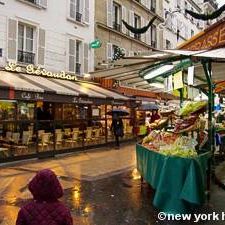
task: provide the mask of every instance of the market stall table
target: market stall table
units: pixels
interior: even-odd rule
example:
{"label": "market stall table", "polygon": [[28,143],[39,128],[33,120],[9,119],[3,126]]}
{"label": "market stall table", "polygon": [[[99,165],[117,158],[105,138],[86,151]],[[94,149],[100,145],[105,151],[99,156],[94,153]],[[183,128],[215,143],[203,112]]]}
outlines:
{"label": "market stall table", "polygon": [[137,162],[137,168],[141,175],[144,180],[151,185],[155,192],[153,201],[153,205],[157,208],[166,213],[186,213],[197,207],[202,205],[205,201],[206,179],[206,174],[208,163],[209,158],[210,160],[210,154],[211,153],[207,152],[198,156],[194,158],[190,158],[172,157],[166,156],[154,151],[152,151],[141,145],[137,144],[136,148]]}

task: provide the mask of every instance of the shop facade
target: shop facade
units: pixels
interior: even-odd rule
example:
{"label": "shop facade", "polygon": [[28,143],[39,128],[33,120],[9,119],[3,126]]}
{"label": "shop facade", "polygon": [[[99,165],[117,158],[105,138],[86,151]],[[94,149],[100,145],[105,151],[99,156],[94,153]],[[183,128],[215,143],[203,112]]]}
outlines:
{"label": "shop facade", "polygon": [[[129,112],[128,116],[123,118],[124,130],[124,135],[123,140],[128,140],[134,138],[133,132],[133,128],[135,120],[135,108],[137,105],[135,101],[124,96],[108,90],[94,83],[83,81],[78,81],[76,77],[62,72],[58,73],[54,73],[39,68],[38,71],[31,65],[24,67],[17,66],[16,64],[10,64],[0,70],[0,162],[13,161],[27,158],[38,157],[52,156],[59,153],[65,153],[103,145],[114,142],[114,137],[111,131],[112,116],[107,115],[107,112],[115,108],[125,109]],[[33,68],[33,70],[28,69]]]}

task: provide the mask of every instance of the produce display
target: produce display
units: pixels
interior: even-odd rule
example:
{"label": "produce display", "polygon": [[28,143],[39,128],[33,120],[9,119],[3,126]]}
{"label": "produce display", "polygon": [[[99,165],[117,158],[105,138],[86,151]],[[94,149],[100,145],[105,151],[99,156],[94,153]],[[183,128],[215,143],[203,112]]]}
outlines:
{"label": "produce display", "polygon": [[[205,145],[208,139],[208,134],[209,133],[205,132],[206,121],[201,114],[206,107],[207,103],[208,102],[203,101],[199,102],[187,102],[181,110],[180,110],[178,118],[175,120],[175,124],[174,128],[171,132],[155,130],[151,131],[150,134],[143,139],[142,145],[151,150],[159,152],[161,154],[168,156],[174,156],[178,157],[189,158],[196,157],[197,155],[196,147],[201,148]],[[187,133],[191,131],[195,131],[199,132],[194,134],[195,138],[193,138],[193,134],[188,136],[182,136],[184,132]],[[159,124],[164,123],[168,120],[160,120],[154,122],[156,128]],[[195,140],[198,139],[198,142]]]}
{"label": "produce display", "polygon": [[171,148],[173,149],[169,149],[161,150],[160,153],[167,156],[173,156],[185,158],[192,158],[197,156],[197,152],[193,149],[186,149],[184,150],[180,148]]}
{"label": "produce display", "polygon": [[162,127],[162,126],[166,125],[167,121],[168,123],[168,118],[163,118],[158,120],[157,120],[153,123],[152,123],[148,126],[153,129],[156,128]]}
{"label": "produce display", "polygon": [[148,136],[144,138],[142,143],[143,145],[151,150],[157,151],[162,154],[164,155],[171,156],[175,156],[188,158],[197,156],[197,152],[195,151],[195,147],[197,143],[194,138],[186,137],[179,137],[179,135],[173,133],[156,131],[152,131]]}
{"label": "produce display", "polygon": [[175,121],[175,125],[174,132],[176,133],[180,133],[185,132],[190,130],[194,130],[192,129],[196,128],[199,117],[194,115],[192,115],[192,116],[184,118],[185,119],[178,119]]}
{"label": "produce display", "polygon": [[207,103],[206,101],[190,102],[190,101],[186,103],[181,109],[179,115],[182,116],[189,116],[191,114],[198,113],[203,109],[206,107]]}

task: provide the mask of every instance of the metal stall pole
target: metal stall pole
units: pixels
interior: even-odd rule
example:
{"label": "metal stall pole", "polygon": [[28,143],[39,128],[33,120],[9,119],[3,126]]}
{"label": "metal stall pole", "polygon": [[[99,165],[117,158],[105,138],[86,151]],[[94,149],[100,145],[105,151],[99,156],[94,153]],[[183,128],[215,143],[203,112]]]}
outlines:
{"label": "metal stall pole", "polygon": [[209,147],[211,154],[211,156],[208,162],[207,181],[207,199],[209,203],[210,197],[211,178],[211,176],[213,173],[212,168],[212,164],[214,156],[214,126],[212,121],[213,117],[213,108],[214,102],[212,77],[211,65],[211,61],[209,60],[202,60],[202,63],[205,74],[207,80],[208,88],[208,131]]}

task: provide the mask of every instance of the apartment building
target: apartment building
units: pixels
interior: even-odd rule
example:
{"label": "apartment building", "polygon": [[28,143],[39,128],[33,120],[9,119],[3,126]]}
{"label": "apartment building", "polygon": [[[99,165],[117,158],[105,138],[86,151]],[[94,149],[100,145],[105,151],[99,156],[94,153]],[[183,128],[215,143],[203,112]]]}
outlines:
{"label": "apartment building", "polygon": [[[141,54],[150,50],[153,48],[162,48],[163,44],[162,31],[158,29],[158,25],[163,22],[163,12],[162,1],[150,0],[96,0],[95,3],[95,37],[101,41],[101,47],[95,50],[95,69],[102,69],[111,65],[118,46],[123,52],[127,56],[131,56]],[[128,31],[122,22],[122,20],[126,21],[130,25],[136,28],[142,27],[148,24],[148,22],[155,16],[157,17],[154,23],[146,33],[140,35],[138,34],[134,34]]]}
{"label": "apartment building", "polygon": [[48,0],[0,0],[0,66],[3,67],[9,62],[13,62],[22,65],[32,64],[36,66],[38,65],[50,71],[65,71],[72,74],[81,75],[94,70],[94,52],[89,48],[89,44],[94,40],[94,0],[66,0],[62,1]]}
{"label": "apartment building", "polygon": [[[205,14],[209,14],[213,12],[218,8],[218,4],[217,4],[216,0],[200,0],[198,1],[202,1],[203,6],[202,9]],[[204,21],[204,28],[206,28],[217,22],[219,19],[220,18],[215,18],[217,19],[206,21]],[[222,16],[224,17],[224,13]]]}
{"label": "apartment building", "polygon": [[198,4],[198,2],[197,1],[189,0],[163,0],[164,16],[165,22],[163,31],[164,41],[163,39],[164,44],[164,48],[168,49],[172,49],[177,47],[177,46],[190,38],[202,30],[204,26],[203,22],[195,19],[186,13],[185,14],[185,9],[188,9],[201,14],[202,10],[203,4]]}

